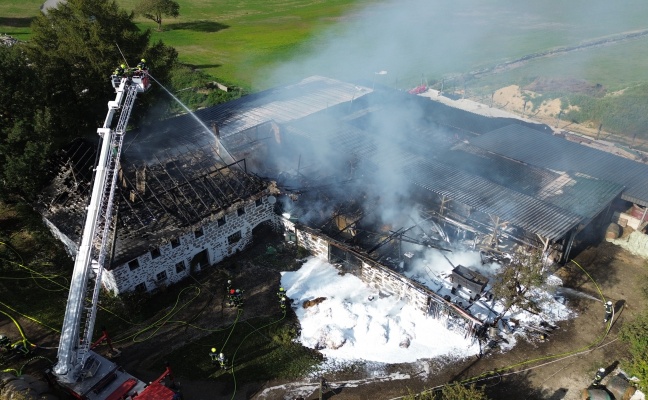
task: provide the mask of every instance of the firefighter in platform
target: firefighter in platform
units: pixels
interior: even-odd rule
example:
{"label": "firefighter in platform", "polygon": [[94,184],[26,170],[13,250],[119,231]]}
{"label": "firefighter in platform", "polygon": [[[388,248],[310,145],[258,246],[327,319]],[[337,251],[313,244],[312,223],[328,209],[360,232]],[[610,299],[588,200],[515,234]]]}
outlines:
{"label": "firefighter in platform", "polygon": [[613,313],[614,310],[612,301],[607,301],[605,304],[605,313],[604,322],[607,323],[610,319],[612,317]]}
{"label": "firefighter in platform", "polygon": [[143,57],[137,65],[137,70],[140,71],[146,70],[148,69],[146,63],[146,61]]}
{"label": "firefighter in platform", "polygon": [[121,65],[117,67],[113,73],[113,75],[118,76],[124,76],[125,72],[126,65],[122,64]]}
{"label": "firefighter in platform", "polygon": [[217,364],[218,362],[218,355],[217,350],[215,347],[211,348],[209,355],[212,363],[213,364]]}
{"label": "firefighter in platform", "polygon": [[286,302],[287,300],[285,296],[281,296],[279,300],[280,308],[285,311],[286,307]]}
{"label": "firefighter in platform", "polygon": [[226,288],[226,292],[229,293],[232,287],[232,280],[228,280],[227,283]]}
{"label": "firefighter in platform", "polygon": [[277,293],[278,298],[284,297],[286,296],[286,292],[284,288],[282,287],[280,287]]}

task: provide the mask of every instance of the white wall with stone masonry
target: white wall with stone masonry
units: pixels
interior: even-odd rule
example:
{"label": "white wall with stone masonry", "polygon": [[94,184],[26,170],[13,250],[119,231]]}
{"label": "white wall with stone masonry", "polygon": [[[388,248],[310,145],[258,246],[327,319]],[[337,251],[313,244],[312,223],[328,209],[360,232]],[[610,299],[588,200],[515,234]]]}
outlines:
{"label": "white wall with stone masonry", "polygon": [[[408,279],[403,276],[384,267],[373,265],[363,261],[359,273],[354,274],[370,286],[375,288],[383,294],[396,296],[400,299],[404,299],[425,313],[428,311],[428,299],[429,295],[423,290],[419,288]],[[284,217],[279,217],[279,221],[283,226],[286,231],[290,231],[295,233],[297,238],[297,244],[306,249],[312,254],[320,259],[329,260],[329,242],[324,235],[320,236],[297,227],[294,222]]]}
{"label": "white wall with stone masonry", "polygon": [[[267,192],[263,197],[256,196],[237,203],[221,213],[212,216],[208,219],[179,236],[180,245],[174,248],[171,243],[171,239],[159,247],[160,256],[153,259],[151,253],[147,252],[137,257],[139,267],[131,271],[128,264],[131,260],[104,272],[102,283],[106,289],[116,294],[134,291],[137,285],[145,283],[147,292],[179,281],[187,277],[190,272],[190,262],[196,255],[205,250],[208,252],[208,265],[203,265],[198,268],[204,268],[217,263],[227,257],[245,248],[252,240],[252,229],[263,222],[269,221],[275,226],[277,216],[273,210],[273,205],[268,202]],[[228,237],[240,231],[241,239],[235,243],[228,243]],[[176,264],[184,261],[185,269],[180,272],[176,272]],[[166,270],[166,279],[158,282],[157,275]],[[196,239],[194,231],[201,227],[204,234]],[[227,222],[222,226],[218,227],[218,219],[224,216]],[[244,207],[245,213],[239,216],[237,211],[240,207]],[[257,197],[263,201],[259,206],[255,205]]]}

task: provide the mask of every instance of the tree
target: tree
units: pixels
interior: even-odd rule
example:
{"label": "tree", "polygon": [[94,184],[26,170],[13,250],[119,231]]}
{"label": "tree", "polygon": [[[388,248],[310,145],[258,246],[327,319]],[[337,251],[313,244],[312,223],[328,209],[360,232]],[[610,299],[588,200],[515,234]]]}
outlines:
{"label": "tree", "polygon": [[403,397],[404,400],[489,400],[485,392],[483,387],[477,387],[474,383],[468,386],[458,383],[445,384],[440,390],[428,390],[421,393],[411,393],[408,395]]}
{"label": "tree", "polygon": [[136,7],[136,13],[148,19],[152,20],[158,24],[158,31],[162,31],[162,17],[165,16],[174,17],[174,18],[179,16],[179,4],[173,0],[141,0]]}
{"label": "tree", "polygon": [[107,100],[114,96],[114,91],[109,82],[109,76],[118,64],[123,62],[120,47],[126,59],[134,63],[142,57],[148,46],[150,32],[146,31],[142,32],[133,22],[133,15],[121,10],[114,0],[70,0],[59,3],[58,8],[50,9],[47,14],[38,16],[32,24],[33,35],[27,47],[27,55],[40,78],[44,89],[44,101],[51,109],[52,123],[60,128],[55,140],[67,143],[70,139],[94,133],[105,117]]}
{"label": "tree", "polygon": [[0,46],[0,85],[3,89],[0,93],[0,199],[12,200],[18,197],[34,198],[43,182],[50,148],[50,142],[47,124],[49,117],[45,111],[42,99],[42,86],[38,76],[30,66],[24,52],[24,46],[18,44],[11,47]]}
{"label": "tree", "polygon": [[[107,110],[107,102],[116,96],[108,78],[117,65],[122,62],[122,55],[133,64],[144,56],[157,82],[165,82],[177,58],[177,52],[161,42],[149,46],[150,31],[140,31],[133,21],[134,15],[119,9],[115,0],[69,0],[58,4],[57,8],[49,9],[47,15],[39,15],[32,23],[32,36],[29,42],[16,44],[10,48],[0,46],[0,122],[0,198],[21,198],[32,201],[46,183],[53,153],[75,138],[84,137],[96,138],[96,130],[103,123]],[[131,122],[136,123],[153,101],[160,99],[153,94],[138,97],[139,107],[143,112],[134,114]],[[161,90],[158,85],[154,85],[155,90]]]}
{"label": "tree", "polygon": [[477,387],[473,384],[467,386],[457,383],[446,385],[442,388],[441,395],[438,399],[443,400],[489,400],[484,391],[483,387]]}
{"label": "tree", "polygon": [[544,284],[542,253],[536,250],[526,255],[521,249],[510,262],[502,266],[496,275],[492,289],[493,295],[503,303],[504,309],[499,318],[514,307],[537,312],[538,308],[536,302],[531,295],[534,289],[541,288]]}

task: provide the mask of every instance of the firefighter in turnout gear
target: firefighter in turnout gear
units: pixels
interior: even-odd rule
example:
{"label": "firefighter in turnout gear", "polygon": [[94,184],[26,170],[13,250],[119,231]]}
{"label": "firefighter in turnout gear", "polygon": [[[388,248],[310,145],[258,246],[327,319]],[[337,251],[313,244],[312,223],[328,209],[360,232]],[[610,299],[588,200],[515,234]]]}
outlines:
{"label": "firefighter in turnout gear", "polygon": [[4,348],[8,352],[11,348],[12,347],[10,339],[6,336],[4,335],[0,335],[0,348]]}
{"label": "firefighter in turnout gear", "polygon": [[209,355],[212,363],[213,364],[217,364],[218,362],[218,355],[217,350],[215,347],[211,348]]}
{"label": "firefighter in turnout gear", "polygon": [[229,289],[228,294],[227,292],[228,298],[228,304],[229,306],[233,306],[235,304],[235,300],[236,290],[234,289]]}
{"label": "firefighter in turnout gear", "polygon": [[285,296],[281,296],[279,300],[280,308],[285,311],[286,307],[286,302],[287,300]]}
{"label": "firefighter in turnout gear", "polygon": [[237,289],[235,290],[234,303],[235,305],[240,308],[243,304],[243,300],[242,296],[243,294],[243,290],[241,289]]}
{"label": "firefighter in turnout gear", "polygon": [[606,323],[609,321],[613,314],[614,309],[612,301],[607,301],[605,304],[605,313],[604,322]]}
{"label": "firefighter in turnout gear", "polygon": [[123,64],[121,64],[121,65],[117,67],[113,73],[113,75],[118,76],[124,76],[126,66]]}
{"label": "firefighter in turnout gear", "polygon": [[221,368],[225,370],[229,369],[229,365],[228,367],[227,362],[228,361],[224,354],[224,353],[221,352],[218,356],[218,361]]}
{"label": "firefighter in turnout gear", "polygon": [[278,298],[284,297],[286,296],[286,292],[284,288],[282,287],[280,287],[277,293]]}
{"label": "firefighter in turnout gear", "polygon": [[605,368],[599,368],[596,373],[595,376],[593,383],[593,386],[597,386],[600,385],[602,380],[605,376]]}

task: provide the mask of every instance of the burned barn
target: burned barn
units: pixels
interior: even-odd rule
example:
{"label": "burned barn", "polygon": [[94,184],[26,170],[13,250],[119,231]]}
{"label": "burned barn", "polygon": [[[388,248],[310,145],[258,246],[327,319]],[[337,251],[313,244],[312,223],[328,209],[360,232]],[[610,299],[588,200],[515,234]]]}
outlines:
{"label": "burned barn", "polygon": [[[203,124],[186,115],[165,121],[147,132],[129,132],[125,145],[113,260],[106,285],[115,292],[154,288],[158,283],[187,274],[189,269],[210,265],[246,245],[255,226],[264,221],[285,232],[286,239],[337,265],[342,271],[355,274],[384,294],[403,297],[431,315],[442,316],[469,335],[479,329],[486,317],[470,309],[479,296],[463,285],[452,292],[441,287],[444,277],[428,271],[437,288],[431,288],[402,275],[409,266],[420,261],[431,247],[444,253],[457,246],[481,252],[488,259],[506,258],[519,247],[540,249],[548,261],[567,261],[571,250],[586,230],[609,222],[611,204],[626,194],[627,182],[579,168],[578,160],[569,168],[524,158],[547,140],[565,140],[554,136],[548,126],[511,119],[484,117],[397,90],[360,83],[356,84],[315,76],[292,85],[276,88],[195,112]],[[83,188],[74,175],[88,174],[87,166],[63,169],[42,214],[72,243],[76,239],[70,221],[80,218],[60,212],[71,204],[83,206]],[[523,148],[508,144],[503,152],[498,149],[499,132],[520,131],[530,138]],[[485,283],[478,294],[487,296]],[[633,167],[647,169],[645,165],[634,163]],[[69,160],[82,157],[75,153]]]}
{"label": "burned barn", "polygon": [[[346,242],[384,261],[388,258],[398,265],[408,262],[408,257],[381,255],[397,243],[401,251],[404,244],[444,247],[444,243],[461,241],[466,245],[495,257],[512,252],[517,245],[538,248],[554,261],[564,261],[568,256],[577,234],[592,222],[605,218],[607,208],[624,190],[623,184],[582,173],[576,168],[569,170],[555,170],[530,164],[475,145],[471,141],[507,127],[533,132],[540,137],[551,136],[546,125],[534,125],[511,119],[483,117],[394,90],[354,86],[352,100],[334,106],[320,102],[321,111],[305,113],[301,107],[312,109],[322,92],[344,84],[323,78],[311,78],[298,86],[302,102],[286,103],[285,110],[305,116],[291,120],[271,118],[271,111],[257,99],[254,108],[241,109],[236,126],[243,127],[237,132],[221,133],[224,145],[239,158],[245,158],[248,166],[255,174],[276,181],[284,195],[280,202],[281,210],[300,223],[319,230],[330,238]],[[220,120],[220,106],[201,112],[202,119]],[[257,125],[240,122],[260,115],[266,118]],[[283,101],[298,89],[292,87],[281,94]],[[277,93],[267,93],[268,103],[277,106],[272,97]]]}
{"label": "burned barn", "polygon": [[[181,280],[193,272],[211,265],[244,248],[251,240],[253,230],[260,224],[274,221],[272,185],[246,172],[243,162],[227,162],[219,154],[218,144],[209,137],[194,141],[184,137],[156,135],[160,132],[131,132],[125,144],[118,181],[114,234],[110,248],[111,260],[104,273],[102,282],[105,288],[115,293],[134,291],[150,291]],[[84,141],[74,142],[61,157],[62,163],[59,174],[41,199],[41,212],[49,227],[66,245],[73,255],[76,251],[76,244],[80,238],[91,182],[97,147]]]}

